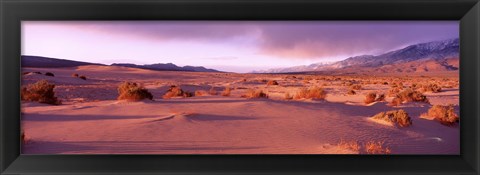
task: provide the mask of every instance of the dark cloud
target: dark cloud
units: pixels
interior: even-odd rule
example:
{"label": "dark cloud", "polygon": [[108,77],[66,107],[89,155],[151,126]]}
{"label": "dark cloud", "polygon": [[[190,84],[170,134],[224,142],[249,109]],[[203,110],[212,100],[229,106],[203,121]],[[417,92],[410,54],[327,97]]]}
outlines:
{"label": "dark cloud", "polygon": [[131,37],[139,37],[156,40],[180,40],[210,42],[223,42],[227,44],[232,41],[250,37],[258,37],[258,53],[288,58],[313,59],[333,57],[343,55],[377,54],[392,50],[410,44],[459,37],[459,25],[457,21],[399,21],[395,22],[369,21],[354,22],[350,21],[282,21],[269,22],[261,21],[233,21],[229,22],[215,21],[155,21],[133,22],[126,21],[118,22],[97,21],[99,22],[71,22],[72,26],[113,35],[123,35]]}
{"label": "dark cloud", "polygon": [[262,52],[271,55],[299,58],[332,57],[343,55],[371,54],[380,53],[395,49],[410,44],[429,41],[446,39],[458,37],[458,23],[454,22],[323,22],[301,22],[293,23],[267,25],[262,28]]}

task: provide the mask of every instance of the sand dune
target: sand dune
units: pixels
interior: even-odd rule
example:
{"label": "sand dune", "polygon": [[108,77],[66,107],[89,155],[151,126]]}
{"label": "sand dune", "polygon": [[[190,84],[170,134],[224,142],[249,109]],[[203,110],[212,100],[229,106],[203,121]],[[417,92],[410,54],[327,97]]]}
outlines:
{"label": "sand dune", "polygon": [[[71,68],[27,68],[22,71],[54,72],[55,78],[42,75],[23,75],[23,84],[29,84],[40,79],[46,79],[56,84],[55,93],[63,101],[62,105],[55,106],[30,102],[22,102],[22,127],[30,140],[23,146],[23,153],[28,154],[263,154],[356,154],[357,152],[336,146],[341,140],[356,141],[361,144],[370,141],[383,141],[393,154],[459,154],[459,127],[447,127],[435,121],[419,118],[434,104],[455,104],[458,111],[458,88],[447,88],[439,93],[425,93],[432,104],[420,103],[408,103],[395,107],[388,105],[389,97],[386,101],[365,105],[363,101],[366,93],[371,91],[386,92],[389,85],[367,84],[354,95],[346,95],[347,86],[340,85],[340,81],[306,80],[295,78],[289,78],[284,75],[271,75],[154,71],[131,68],[98,66],[89,66]],[[154,101],[146,100],[136,102],[118,101],[116,89],[120,83],[126,80],[140,82],[154,95]],[[404,109],[413,120],[413,126],[401,128],[372,121],[368,118],[378,113],[396,109]],[[210,95],[183,98],[161,99],[162,95],[173,84],[180,85],[185,91],[206,90],[213,88],[220,92],[228,85],[234,89],[230,96]],[[328,93],[326,100],[285,100],[284,96],[287,92],[293,94],[300,88],[315,85],[324,87]],[[261,89],[269,95],[269,99],[248,99],[239,97],[248,89]],[[262,79],[277,80],[279,85],[267,86]],[[72,72],[88,76],[86,81],[71,76]]]}

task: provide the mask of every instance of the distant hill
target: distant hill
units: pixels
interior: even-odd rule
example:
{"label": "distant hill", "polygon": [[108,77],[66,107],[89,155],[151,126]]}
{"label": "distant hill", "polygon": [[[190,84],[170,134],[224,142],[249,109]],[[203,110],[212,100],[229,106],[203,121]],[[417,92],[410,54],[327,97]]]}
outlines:
{"label": "distant hill", "polygon": [[21,56],[21,66],[24,67],[30,67],[49,68],[70,67],[82,66],[87,65],[103,65],[101,64],[91,63],[85,62],[75,61],[63,59],[52,58],[37,56],[31,56],[23,55],[25,56]]}
{"label": "distant hill", "polygon": [[[30,56],[24,55],[26,56],[21,56],[21,61],[22,67],[28,67],[49,68],[72,67],[90,65],[98,65],[109,66],[107,65],[94,63],[75,61],[63,59],[52,58],[37,56]],[[204,67],[188,66],[180,67],[175,65],[171,63],[163,64],[162,63],[146,65],[139,65],[127,63],[115,63],[110,66],[118,66],[136,68],[152,70],[163,71],[180,71],[203,72],[220,72],[213,69],[208,69]]]}
{"label": "distant hill", "polygon": [[374,71],[381,72],[412,72],[447,71],[458,70],[459,62],[459,38],[447,40],[416,44],[405,47],[405,48],[389,52],[377,56],[369,55],[364,55],[347,58],[347,59],[328,64],[322,63],[318,63],[305,66],[299,66],[253,72],[254,73],[276,73],[299,72],[332,71],[365,71],[370,72]]}
{"label": "distant hill", "polygon": [[182,71],[201,72],[219,72],[218,70],[210,69],[200,66],[196,67],[197,66],[186,66],[180,67],[174,64],[170,63],[163,64],[161,63],[153,64],[139,65],[127,63],[115,63],[111,65],[114,66],[118,66],[127,67],[144,69],[162,71]]}

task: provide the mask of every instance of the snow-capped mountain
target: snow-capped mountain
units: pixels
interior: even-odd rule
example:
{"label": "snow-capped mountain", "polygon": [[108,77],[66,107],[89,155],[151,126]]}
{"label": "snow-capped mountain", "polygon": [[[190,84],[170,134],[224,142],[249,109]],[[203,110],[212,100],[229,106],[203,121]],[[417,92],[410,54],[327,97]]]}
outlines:
{"label": "snow-capped mountain", "polygon": [[[365,55],[350,57],[344,60],[328,64],[313,64],[306,66],[300,66],[284,68],[272,69],[264,71],[258,71],[255,73],[276,73],[299,72],[307,72],[318,71],[333,70],[353,68],[381,68],[390,65],[398,65],[411,62],[415,62],[415,64],[408,64],[411,65],[422,66],[421,63],[428,62],[429,65],[437,63],[449,68],[445,70],[456,70],[454,66],[444,63],[451,62],[451,58],[456,58],[458,63],[459,51],[459,38],[447,40],[416,44],[405,47],[405,48],[385,53],[377,56],[369,55]],[[444,60],[449,59],[449,61]],[[458,64],[456,68],[458,69]]]}
{"label": "snow-capped mountain", "polygon": [[316,63],[308,65],[297,66],[284,68],[273,68],[273,69],[254,71],[250,73],[278,73],[293,72],[297,72],[312,71],[317,69],[321,69],[321,68],[332,64],[332,62],[325,62],[323,63]]}

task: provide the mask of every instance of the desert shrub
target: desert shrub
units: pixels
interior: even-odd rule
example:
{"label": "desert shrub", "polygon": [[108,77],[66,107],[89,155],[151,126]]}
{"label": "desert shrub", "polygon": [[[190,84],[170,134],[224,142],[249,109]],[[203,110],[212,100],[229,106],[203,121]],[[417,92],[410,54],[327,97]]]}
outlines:
{"label": "desert shrub", "polygon": [[196,90],[195,92],[195,96],[206,96],[204,95],[209,94],[204,90]]}
{"label": "desert shrub", "polygon": [[447,83],[446,81],[443,85],[442,83],[442,88],[453,88],[458,86],[458,84],[454,81],[448,81]]}
{"label": "desert shrub", "polygon": [[75,73],[71,75],[73,76],[71,77],[79,77],[79,74]]}
{"label": "desert shrub", "polygon": [[268,95],[267,94],[262,91],[264,90],[256,90],[251,89],[247,90],[246,94],[242,95],[242,97],[249,98],[268,98]]}
{"label": "desert shrub", "polygon": [[290,100],[293,99],[293,96],[289,94],[291,93],[287,92],[286,92],[284,97],[286,100]]}
{"label": "desert shrub", "polygon": [[174,97],[192,97],[193,95],[193,93],[185,91],[182,90],[179,86],[173,85],[172,85],[162,97],[165,99],[168,99]]}
{"label": "desert shrub", "polygon": [[405,85],[401,82],[398,82],[397,84],[398,86],[403,88],[404,86]]}
{"label": "desert shrub", "polygon": [[209,94],[212,95],[216,95],[219,93],[213,88],[215,87],[211,87],[209,91]]}
{"label": "desert shrub", "polygon": [[350,88],[350,89],[355,90],[361,90],[362,88],[363,87],[359,84],[353,84],[355,85],[351,85]]}
{"label": "desert shrub", "polygon": [[356,93],[353,89],[349,89],[347,92],[348,95],[355,95]]}
{"label": "desert shrub", "polygon": [[410,87],[412,88],[416,88],[418,85],[419,84],[413,83],[412,83]]}
{"label": "desert shrub", "polygon": [[441,92],[441,86],[438,85],[433,83],[429,83],[431,84],[424,84],[419,88],[421,92],[435,92],[433,93]]}
{"label": "desert shrub", "polygon": [[397,87],[393,88],[390,88],[387,94],[389,97],[394,97],[400,92],[404,89],[403,88]]}
{"label": "desert shrub", "polygon": [[84,75],[78,77],[81,79],[86,80],[87,79],[86,76],[82,76]]}
{"label": "desert shrub", "polygon": [[45,75],[46,76],[50,76],[54,77],[54,74],[50,72],[46,72]]}
{"label": "desert shrub", "polygon": [[404,87],[402,82],[397,82],[399,83],[395,82],[389,85],[391,86],[389,87],[394,88],[403,88]]}
{"label": "desert shrub", "polygon": [[194,95],[194,93],[186,91],[183,91],[185,92],[181,95],[184,97],[193,97]]}
{"label": "desert shrub", "polygon": [[445,83],[441,85],[441,88],[453,88],[454,87],[452,83],[450,82],[446,83]]}
{"label": "desert shrub", "polygon": [[349,81],[345,81],[347,82],[342,82],[343,85],[348,86],[353,86],[353,83]]}
{"label": "desert shrub", "polygon": [[136,83],[128,82],[122,82],[124,83],[120,84],[117,90],[119,95],[117,98],[119,100],[140,101],[138,100],[148,99],[152,100],[153,99],[153,95],[145,88],[141,86]]}
{"label": "desert shrub", "polygon": [[385,112],[381,112],[371,117],[374,119],[383,120],[389,122],[391,122],[401,127],[406,127],[411,125],[412,123],[412,121],[408,114],[404,110],[400,109],[401,110],[394,110]]}
{"label": "desert shrub", "polygon": [[310,99],[318,99],[322,100],[325,99],[327,93],[326,92],[323,88],[314,86],[307,89],[308,88],[303,88],[299,91],[298,91],[294,97],[296,99],[303,99],[301,98]]}
{"label": "desert shrub", "polygon": [[385,95],[383,94],[378,94],[375,100],[376,101],[385,101]]}
{"label": "desert shrub", "polygon": [[454,110],[453,105],[445,106],[439,105],[435,105],[431,107],[426,114],[422,114],[433,118],[438,121],[442,124],[448,126],[452,126],[459,122],[459,118],[457,114],[456,114]]}
{"label": "desert shrub", "polygon": [[396,97],[395,98],[394,97],[390,103],[392,106],[397,106],[401,104],[402,102],[402,100],[400,98]]}
{"label": "desert shrub", "polygon": [[343,149],[349,150],[360,153],[361,154],[389,154],[392,152],[391,151],[388,147],[384,146],[384,142],[382,141],[369,141],[362,145],[360,144],[356,141],[346,141],[342,140],[336,145],[339,147]]}
{"label": "desert shrub", "polygon": [[271,80],[267,82],[267,85],[278,85],[278,82],[274,80]]}
{"label": "desert shrub", "polygon": [[40,80],[33,84],[31,84],[27,86],[22,87],[21,92],[21,99],[27,101],[34,101],[42,103],[57,105],[61,103],[55,96],[54,90],[55,86],[56,85],[52,84],[45,80]]}
{"label": "desert shrub", "polygon": [[365,144],[365,152],[368,154],[390,154],[391,152],[389,148],[383,146],[384,142],[376,141],[378,142],[372,141],[370,141]]}
{"label": "desert shrub", "polygon": [[369,92],[365,97],[364,102],[365,104],[369,104],[375,102],[376,97],[376,93],[374,92]]}
{"label": "desert shrub", "polygon": [[231,92],[231,88],[228,86],[226,86],[224,90],[225,91],[222,91],[221,95],[224,96],[230,96]]}
{"label": "desert shrub", "polygon": [[357,152],[359,152],[361,148],[361,146],[357,143],[359,142],[353,141],[348,142],[343,140],[342,140],[336,145],[339,146],[341,148],[351,150]]}
{"label": "desert shrub", "polygon": [[[426,96],[421,93],[422,92],[415,91],[409,88],[406,89],[398,93],[394,99],[395,103],[392,102],[391,104],[394,105],[394,106],[404,102],[422,102],[429,103],[429,102]],[[399,102],[401,103],[398,103]]]}

